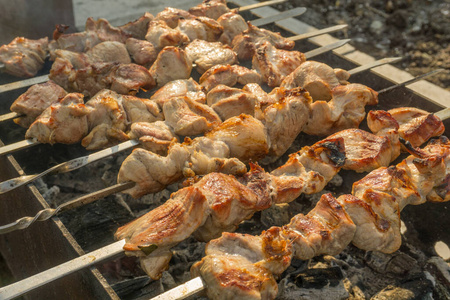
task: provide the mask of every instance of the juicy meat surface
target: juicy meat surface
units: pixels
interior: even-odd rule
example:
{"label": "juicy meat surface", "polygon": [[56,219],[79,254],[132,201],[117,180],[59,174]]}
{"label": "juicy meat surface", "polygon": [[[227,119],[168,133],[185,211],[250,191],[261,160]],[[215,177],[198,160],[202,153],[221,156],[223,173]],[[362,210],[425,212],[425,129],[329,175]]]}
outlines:
{"label": "juicy meat surface", "polygon": [[312,135],[329,135],[341,130],[358,127],[360,123],[365,117],[365,105],[374,105],[378,103],[378,96],[376,92],[366,86],[358,84],[350,84],[348,85],[342,85],[335,87],[332,91],[332,99],[329,101],[314,101],[311,105],[311,113],[309,121],[304,130],[305,133]]}
{"label": "juicy meat surface", "polygon": [[48,52],[48,39],[47,37],[36,40],[27,39],[23,37],[17,37],[8,44],[0,47],[0,63],[4,64],[5,68],[5,72],[14,76],[21,77],[32,77],[36,75],[38,71],[42,69]]}
{"label": "juicy meat surface", "polygon": [[186,53],[188,57],[196,66],[196,70],[201,74],[202,74],[212,67],[218,65],[234,65],[237,61],[237,57],[235,52],[230,47],[219,42],[210,42],[196,39],[189,44],[185,49]]}
{"label": "juicy meat surface", "polygon": [[127,118],[126,113],[123,107],[123,101],[122,96],[110,90],[102,90],[95,95],[85,104],[89,111],[87,118],[89,126],[89,133],[82,141],[82,145],[88,150],[100,149],[117,143],[119,141],[124,141],[128,139],[128,137],[125,133],[127,126]]}
{"label": "juicy meat surface", "polygon": [[171,7],[167,7],[162,11],[160,12],[155,16],[155,20],[165,22],[168,26],[172,28],[176,28],[178,25],[179,20],[183,20],[185,19],[187,20],[195,18],[195,16],[184,10],[176,8]]}
{"label": "juicy meat surface", "polygon": [[91,63],[98,62],[113,62],[122,63],[126,64],[131,63],[131,59],[129,55],[126,47],[124,43],[119,42],[115,41],[106,41],[98,44],[88,51],[87,50],[86,54],[88,58]]}
{"label": "juicy meat surface", "polygon": [[331,100],[332,96],[332,89],[340,85],[340,81],[336,75],[335,70],[325,64],[314,61],[306,61],[298,66],[294,71],[285,77],[281,84],[282,87],[288,88],[301,87],[307,90],[314,100]]}
{"label": "juicy meat surface", "polygon": [[216,20],[217,19],[222,15],[230,11],[226,5],[226,2],[222,0],[204,0],[202,3],[189,9],[189,13],[196,16],[205,16]]}
{"label": "juicy meat surface", "polygon": [[169,46],[160,51],[155,62],[153,64],[149,71],[159,87],[161,87],[167,83],[174,80],[181,79],[186,79],[190,78],[191,73],[192,69],[192,62],[189,58],[185,51],[179,48]]}
{"label": "juicy meat surface", "polygon": [[254,83],[261,84],[262,80],[261,75],[256,72],[255,70],[251,70],[242,66],[236,65],[216,65],[209,69],[200,77],[199,82],[204,88],[208,91],[221,84],[232,87],[238,84],[245,85],[250,83]]}
{"label": "juicy meat surface", "polygon": [[139,98],[134,96],[128,95],[123,95],[122,98],[122,104],[126,114],[128,124],[132,124],[136,122],[153,122],[165,119],[160,108],[156,102],[149,99]]}
{"label": "juicy meat surface", "polygon": [[46,108],[55,103],[56,103],[68,93],[65,90],[54,82],[50,80],[47,82],[31,86],[28,90],[17,98],[13,103],[10,108],[12,112],[15,112],[21,115],[19,118],[15,118],[14,122],[25,128],[29,127],[34,121]]}
{"label": "juicy meat surface", "polygon": [[148,30],[149,23],[154,19],[153,15],[147,12],[145,12],[143,16],[134,21],[128,22],[128,23],[118,27],[119,29],[127,35],[133,38],[142,40],[145,39],[145,36]]}
{"label": "juicy meat surface", "polygon": [[178,21],[178,25],[176,29],[183,33],[187,35],[190,41],[197,39],[203,40],[211,42],[215,42],[219,39],[223,32],[223,27],[216,21],[207,17],[198,17],[193,19],[181,19]]}
{"label": "juicy meat surface", "polygon": [[180,31],[172,28],[167,25],[164,21],[155,20],[150,22],[147,33],[145,39],[153,44],[155,48],[159,51],[167,46],[182,46],[190,41],[188,36]]}
{"label": "juicy meat surface", "polygon": [[86,136],[88,132],[88,126],[87,115],[89,111],[87,107],[84,104],[83,95],[78,93],[69,93],[64,97],[44,110],[44,111],[30,126],[25,135],[26,138],[35,139],[42,143],[48,143],[52,144],[56,143],[71,144],[79,142],[82,138]]}
{"label": "juicy meat surface", "polygon": [[281,82],[299,66],[307,60],[304,54],[298,51],[289,51],[275,48],[270,42],[264,42],[257,48],[252,60],[252,66],[257,72],[261,74],[265,83],[270,87],[275,87],[280,86]]}
{"label": "juicy meat surface", "polygon": [[130,139],[138,139],[141,145],[147,150],[157,154],[163,156],[167,155],[168,150],[172,142],[178,142],[178,138],[171,127],[165,122],[161,121],[150,122],[138,122],[132,123],[128,135]]}
{"label": "juicy meat surface", "polygon": [[126,42],[126,48],[130,56],[135,63],[143,66],[147,68],[151,68],[150,67],[156,59],[158,54],[153,44],[145,40],[137,39],[133,38],[129,38]]}
{"label": "juicy meat surface", "polygon": [[280,34],[265,29],[259,28],[248,23],[248,29],[244,31],[240,34],[234,37],[232,41],[232,45],[233,49],[237,54],[239,60],[248,60],[252,59],[255,54],[258,47],[265,42],[268,42],[278,49],[291,50],[295,46],[294,42],[281,36]]}
{"label": "juicy meat surface", "polygon": [[224,14],[219,17],[217,21],[223,28],[223,32],[219,39],[219,41],[223,43],[231,46],[231,43],[235,36],[239,35],[244,31],[248,29],[248,25],[244,18],[240,15],[232,11]]}
{"label": "juicy meat surface", "polygon": [[202,86],[201,86],[195,81],[191,78],[187,79],[183,79],[175,80],[169,82],[159,89],[149,98],[153,100],[157,103],[162,107],[170,98],[175,97],[185,96],[194,101],[201,103],[206,103],[206,95]]}

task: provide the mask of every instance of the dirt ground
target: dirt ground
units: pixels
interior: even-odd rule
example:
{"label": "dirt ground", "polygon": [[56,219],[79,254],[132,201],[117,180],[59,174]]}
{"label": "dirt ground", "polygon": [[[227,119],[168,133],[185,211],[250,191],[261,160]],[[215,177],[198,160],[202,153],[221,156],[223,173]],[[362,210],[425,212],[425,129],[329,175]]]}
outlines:
{"label": "dirt ground", "polygon": [[447,70],[427,79],[440,86],[450,91],[450,0],[415,0],[337,0],[333,1],[321,0],[290,0],[276,7],[281,10],[302,6],[307,7],[309,11],[300,17],[302,21],[318,28],[323,28],[338,24],[348,24],[346,31],[335,35],[341,38],[352,38],[351,44],[359,50],[369,54],[378,59],[390,56],[403,56],[403,60],[397,64],[398,67],[416,76],[438,68],[442,68]]}

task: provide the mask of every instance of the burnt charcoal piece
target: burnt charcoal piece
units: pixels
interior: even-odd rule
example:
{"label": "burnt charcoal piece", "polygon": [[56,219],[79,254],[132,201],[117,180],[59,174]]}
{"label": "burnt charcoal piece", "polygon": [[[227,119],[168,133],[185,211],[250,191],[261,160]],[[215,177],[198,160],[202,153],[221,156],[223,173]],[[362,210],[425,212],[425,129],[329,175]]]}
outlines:
{"label": "burnt charcoal piece", "polygon": [[320,268],[322,269],[308,269],[304,272],[297,275],[295,279],[295,284],[299,287],[307,289],[321,289],[327,287],[334,287],[340,284],[344,277],[342,272],[339,267],[331,267],[326,269]]}

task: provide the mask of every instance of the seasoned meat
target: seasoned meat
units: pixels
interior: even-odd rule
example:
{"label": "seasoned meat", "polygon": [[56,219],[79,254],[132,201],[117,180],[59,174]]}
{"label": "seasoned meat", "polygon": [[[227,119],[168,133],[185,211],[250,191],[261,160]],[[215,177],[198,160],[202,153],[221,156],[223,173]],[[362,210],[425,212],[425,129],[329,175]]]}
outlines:
{"label": "seasoned meat", "polygon": [[256,72],[255,70],[251,70],[239,65],[216,65],[209,69],[200,77],[199,82],[207,91],[209,91],[218,85],[222,84],[231,87],[237,85],[235,84],[245,85],[249,83],[254,83],[261,84],[262,80],[261,75]]}
{"label": "seasoned meat", "polygon": [[181,19],[178,21],[178,25],[176,29],[183,33],[187,35],[190,41],[194,41],[196,39],[204,40],[210,42],[216,42],[223,33],[223,27],[216,21],[212,19],[205,17],[199,17],[192,19]]}
{"label": "seasoned meat", "polygon": [[120,64],[113,69],[108,75],[108,79],[111,83],[110,89],[118,93],[123,94],[135,94],[141,89],[145,90],[149,90],[156,86],[154,77],[151,74],[145,67],[134,64]]}
{"label": "seasoned meat", "polygon": [[128,64],[126,63],[131,63],[131,59],[126,48],[125,44],[115,41],[107,41],[98,44],[88,51],[87,50],[86,54],[88,58],[91,63],[100,62],[114,62]]}
{"label": "seasoned meat", "polygon": [[237,62],[236,55],[230,47],[219,42],[209,42],[202,40],[197,39],[191,42],[185,49],[187,55],[192,62],[192,63],[196,64],[196,70],[201,74],[202,74],[212,67],[218,65],[225,65],[229,64],[231,65]]}
{"label": "seasoned meat", "polygon": [[350,84],[336,87],[332,90],[332,99],[329,101],[316,101],[311,104],[311,113],[309,121],[304,130],[305,133],[312,135],[329,135],[338,131],[345,129],[358,127],[360,123],[365,117],[365,105],[374,105],[378,103],[377,93],[371,89],[363,85],[357,84]]}
{"label": "seasoned meat", "polygon": [[52,104],[56,103],[68,93],[65,90],[51,80],[44,83],[33,85],[24,93],[17,98],[13,103],[10,108],[12,112],[16,112],[22,116],[14,119],[15,123],[23,127],[28,128],[43,111]]}
{"label": "seasoned meat", "polygon": [[252,68],[262,75],[264,81],[268,86],[273,87],[280,86],[281,82],[299,66],[307,60],[304,54],[298,51],[289,51],[275,48],[273,45],[268,42],[264,42],[257,48],[252,60]]}
{"label": "seasoned meat", "polygon": [[238,60],[248,60],[252,59],[256,52],[256,50],[263,42],[268,42],[278,49],[291,50],[295,46],[294,42],[281,36],[279,33],[275,33],[271,31],[265,29],[259,28],[248,23],[248,29],[244,31],[240,34],[234,37],[232,41],[232,45],[233,49],[238,55]]}
{"label": "seasoned meat", "polygon": [[170,98],[183,96],[200,103],[206,103],[206,96],[203,90],[203,87],[201,86],[191,78],[187,79],[182,79],[171,81],[166,84],[154,93],[150,98],[157,103],[162,107]]}
{"label": "seasoned meat", "polygon": [[153,44],[155,48],[159,51],[167,46],[182,46],[190,41],[188,36],[180,31],[172,28],[167,25],[164,21],[155,20],[150,22],[147,33],[145,39]]}
{"label": "seasoned meat", "polygon": [[158,54],[153,44],[145,40],[137,39],[133,38],[129,38],[126,42],[126,48],[130,56],[135,63],[143,66],[147,68],[151,68],[150,67],[156,59]]}
{"label": "seasoned meat", "polygon": [[197,17],[184,10],[171,7],[166,7],[163,11],[159,12],[155,17],[155,20],[165,22],[168,26],[172,28],[176,28],[178,25],[179,20],[188,20]]}
{"label": "seasoned meat", "polygon": [[82,141],[82,145],[88,150],[100,149],[117,143],[119,141],[124,141],[128,139],[128,137],[125,133],[127,126],[127,118],[126,113],[123,107],[123,100],[122,96],[110,90],[101,90],[88,101],[86,102],[86,106],[89,110],[89,113],[87,117],[89,126],[89,133]]}
{"label": "seasoned meat", "polygon": [[193,136],[202,134],[209,130],[221,122],[220,118],[210,106],[193,101],[186,97],[173,97],[164,103],[163,110],[166,121],[174,130],[176,134],[184,136]]}
{"label": "seasoned meat", "polygon": [[136,20],[128,23],[124,25],[117,27],[127,35],[133,38],[142,40],[145,39],[145,36],[148,30],[149,23],[154,19],[153,15],[147,12],[145,12],[143,16],[142,16]]}
{"label": "seasoned meat", "polygon": [[134,96],[128,95],[123,95],[122,98],[122,105],[125,110],[127,118],[127,123],[132,124],[136,122],[153,122],[164,119],[162,111],[156,102],[148,99],[139,98]]}
{"label": "seasoned meat", "polygon": [[27,39],[23,37],[17,37],[8,44],[0,47],[0,63],[4,64],[5,68],[5,72],[14,76],[21,77],[32,77],[36,75],[38,71],[42,69],[48,52],[48,39],[47,37],[36,40]]}
{"label": "seasoned meat", "polygon": [[229,10],[224,0],[204,0],[202,3],[189,9],[189,13],[190,13],[196,16],[205,16],[216,20],[217,19],[222,15],[228,12],[229,12]]}
{"label": "seasoned meat", "polygon": [[156,121],[151,123],[147,122],[136,122],[131,124],[131,128],[128,133],[129,139],[138,139],[141,145],[147,150],[157,154],[163,156],[167,155],[168,149],[172,142],[178,142],[178,138],[175,134],[173,130],[166,122],[160,121]]}
{"label": "seasoned meat", "polygon": [[208,92],[207,97],[207,104],[219,115],[222,120],[230,119],[231,117],[240,115],[241,113],[253,116],[254,117],[261,114],[258,100],[252,93],[239,89],[233,88],[223,85],[219,85]]}
{"label": "seasoned meat", "polygon": [[240,15],[236,13],[231,11],[220,16],[217,21],[223,28],[223,32],[219,39],[220,42],[227,44],[231,46],[231,43],[235,36],[240,34],[244,31],[248,29],[248,25],[244,18]]}
{"label": "seasoned meat", "polygon": [[190,78],[191,73],[192,69],[192,61],[188,57],[185,51],[179,48],[175,47],[165,47],[158,55],[156,60],[150,69],[150,72],[159,87],[161,87],[167,83],[174,80],[181,79],[186,79]]}
{"label": "seasoned meat", "polygon": [[87,115],[89,110],[84,104],[83,95],[78,93],[69,93],[64,97],[44,110],[44,111],[30,126],[26,133],[25,137],[28,139],[36,139],[42,143],[48,143],[52,144],[56,143],[71,144],[79,142],[82,138],[86,136],[88,132],[88,126]]}
{"label": "seasoned meat", "polygon": [[326,64],[313,61],[307,61],[302,64],[286,77],[280,85],[287,88],[302,87],[306,89],[314,100],[331,100],[332,96],[332,90],[341,84],[340,81],[336,75],[335,70]]}

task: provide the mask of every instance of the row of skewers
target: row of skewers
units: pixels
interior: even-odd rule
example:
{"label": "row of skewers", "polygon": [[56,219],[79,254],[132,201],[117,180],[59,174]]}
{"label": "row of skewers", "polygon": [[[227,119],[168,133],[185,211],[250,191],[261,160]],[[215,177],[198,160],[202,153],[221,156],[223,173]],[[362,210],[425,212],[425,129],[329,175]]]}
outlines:
{"label": "row of skewers", "polygon": [[[211,109],[205,108],[216,106],[222,114],[213,109],[219,117],[215,125],[206,124],[206,129],[193,133],[184,126],[177,126],[182,118],[200,110],[201,101],[190,99],[185,95],[170,99],[163,88],[154,95],[161,95],[163,117],[153,123],[171,120],[171,138],[161,141],[140,136],[135,132],[130,134],[133,139],[137,138],[153,151],[138,149],[133,152],[119,175],[119,182],[135,181],[137,185],[127,192],[137,197],[145,193],[153,192],[185,176],[206,175],[200,181],[178,192],[164,205],[118,231],[117,238],[127,238],[125,249],[134,255],[143,256],[142,263],[144,269],[154,278],[158,278],[170,259],[170,247],[195,231],[196,236],[206,240],[216,237],[225,231],[233,231],[241,221],[251,216],[255,211],[267,208],[275,202],[290,202],[300,194],[320,191],[342,166],[358,171],[368,171],[380,166],[386,166],[400,154],[399,134],[417,147],[432,136],[441,135],[444,129],[442,123],[433,115],[417,109],[400,109],[389,112],[375,111],[368,116],[375,135],[359,130],[342,131],[310,147],[305,147],[295,155],[282,167],[269,174],[265,173],[261,167],[253,164],[250,172],[246,173],[244,162],[264,157],[271,161],[283,154],[301,130],[320,135],[325,135],[350,127],[357,127],[364,117],[366,103],[376,104],[377,100],[376,92],[364,87],[348,84],[342,85],[349,77],[339,78],[339,74],[346,74],[341,70],[336,71],[322,64],[302,61],[297,68],[306,68],[296,73],[304,77],[314,73],[304,70],[325,69],[339,81],[334,86],[325,80],[300,81],[294,76],[282,87],[267,94],[254,83],[240,89],[220,85],[210,89],[202,110],[212,115]],[[215,210],[224,208],[214,205],[217,184],[223,184],[224,188],[241,184],[235,191],[240,196],[228,198],[229,211],[238,212],[227,215]],[[209,284],[208,295],[214,297],[227,295],[217,285],[215,269],[208,273],[204,267],[200,272]],[[172,209],[179,212],[178,218],[172,217],[163,223],[172,228],[173,235],[161,237],[157,235],[162,225],[152,221]],[[167,89],[172,91],[182,83],[184,93],[197,96],[201,92],[192,80],[181,80],[168,83]],[[115,112],[128,99],[140,103],[134,96],[121,96],[113,92],[102,90],[97,99],[122,99],[112,104]],[[213,75],[236,74],[233,67],[222,66],[213,68]],[[352,101],[352,97],[340,97],[345,100],[338,101],[336,95],[348,95],[356,90],[359,98],[363,93],[368,100],[362,102]],[[206,133],[204,137],[197,137],[180,144],[171,141],[178,136],[197,135]],[[119,117],[115,116],[105,127],[107,131],[113,128],[118,119],[128,119],[129,114],[123,113]],[[225,107],[231,103],[234,108],[237,103],[248,110],[241,116],[242,108],[228,115],[229,110]],[[246,102],[228,99],[222,103],[224,93],[238,95],[238,100],[254,97]],[[266,291],[258,291],[273,296],[275,288],[269,277]],[[266,75],[264,82],[276,86],[281,80]],[[166,172],[165,176],[169,181],[155,177],[153,170],[158,165],[157,173]],[[208,153],[208,149],[221,145],[222,153]],[[261,54],[276,50],[263,43]],[[227,172],[237,177],[210,172],[226,170],[224,166],[230,166]],[[256,144],[248,143],[248,137],[259,137]],[[147,236],[144,243],[133,243],[143,235]],[[157,110],[157,106],[146,105],[147,112]],[[388,252],[398,246],[398,235],[394,234],[397,238]],[[322,128],[308,124],[329,123]],[[369,154],[364,150],[371,147],[378,148]],[[350,242],[346,239],[338,242],[345,246]],[[447,154],[443,149],[441,164]],[[231,134],[238,131],[240,140]],[[446,141],[437,144],[445,149]],[[187,85],[197,87],[193,90],[188,90]],[[105,113],[98,113],[93,122]],[[162,136],[160,131],[151,138]],[[408,149],[416,155],[421,152]],[[183,106],[189,110],[176,110]],[[336,115],[336,109],[340,109],[342,113]],[[243,199],[239,203],[230,199]],[[292,129],[289,133],[285,132],[287,128]]]}

